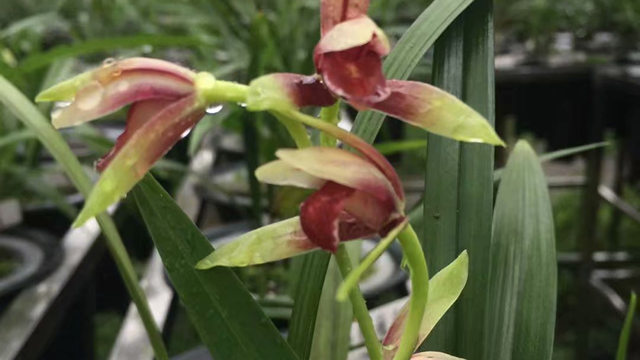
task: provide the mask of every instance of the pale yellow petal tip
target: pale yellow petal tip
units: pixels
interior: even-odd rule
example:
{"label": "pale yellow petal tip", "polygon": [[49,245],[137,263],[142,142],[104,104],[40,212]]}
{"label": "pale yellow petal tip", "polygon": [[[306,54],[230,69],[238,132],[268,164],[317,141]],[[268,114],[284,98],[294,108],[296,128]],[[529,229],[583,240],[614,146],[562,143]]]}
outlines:
{"label": "pale yellow petal tip", "polygon": [[82,211],[75,220],[72,225],[72,228],[75,229],[82,227],[87,221],[94,217],[94,215],[89,215],[88,213],[87,215],[85,211]]}
{"label": "pale yellow petal tip", "polygon": [[209,257],[206,258],[201,260],[195,265],[195,269],[200,270],[206,270],[219,266],[215,261],[212,261],[207,258]]}

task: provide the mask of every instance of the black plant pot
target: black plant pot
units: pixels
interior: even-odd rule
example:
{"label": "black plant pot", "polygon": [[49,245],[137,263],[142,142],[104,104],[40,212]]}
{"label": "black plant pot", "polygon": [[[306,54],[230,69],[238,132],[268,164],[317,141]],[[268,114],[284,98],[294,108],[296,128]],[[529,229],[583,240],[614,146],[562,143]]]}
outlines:
{"label": "black plant pot", "polygon": [[57,268],[62,260],[63,252],[56,238],[42,231],[20,228],[0,234],[0,252],[5,256],[5,261],[10,260],[15,264],[8,274],[0,278],[0,309],[4,308],[19,291],[42,280]]}

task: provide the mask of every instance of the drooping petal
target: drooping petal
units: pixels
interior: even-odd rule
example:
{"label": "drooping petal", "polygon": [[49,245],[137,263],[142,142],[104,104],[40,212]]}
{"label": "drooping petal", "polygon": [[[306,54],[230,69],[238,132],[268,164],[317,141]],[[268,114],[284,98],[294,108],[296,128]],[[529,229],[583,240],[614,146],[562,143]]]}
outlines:
{"label": "drooping petal", "polygon": [[311,241],[322,248],[332,252],[336,251],[340,241],[339,232],[339,221],[341,213],[343,212],[344,204],[348,198],[355,190],[337,183],[329,181],[319,190],[315,192],[301,205],[300,212],[301,225],[304,232]]}
{"label": "drooping petal", "polygon": [[289,73],[277,73],[263,76],[253,80],[250,84],[246,102],[248,111],[261,111],[288,108],[297,108],[309,106],[313,106],[324,107],[333,105],[337,100],[328,90],[317,76],[307,76]]}
{"label": "drooping petal", "polygon": [[386,177],[391,183],[398,198],[404,201],[404,193],[400,179],[394,168],[385,157],[381,154],[370,144],[366,142],[359,137],[351,133],[340,128],[318,120],[310,116],[298,114],[296,115],[286,115],[291,117],[295,117],[303,123],[314,127],[340,140],[357,151],[366,159],[376,166]]}
{"label": "drooping petal", "polygon": [[341,149],[325,147],[312,147],[298,150],[282,149],[276,152],[277,157],[291,166],[318,178],[335,182],[348,187],[359,190],[371,195],[380,201],[388,208],[402,209],[402,199],[398,198],[391,183],[387,178],[374,164],[357,155]]}
{"label": "drooping petal", "polygon": [[355,18],[367,14],[370,0],[321,0],[321,32],[323,36],[336,25],[347,20]]}
{"label": "drooping petal", "polygon": [[464,360],[464,359],[452,356],[445,353],[437,352],[421,352],[423,353],[418,353],[413,355],[410,360]]}
{"label": "drooping petal", "polygon": [[286,186],[293,186],[310,189],[319,189],[325,182],[325,180],[314,176],[281,160],[276,160],[261,166],[255,171],[256,178],[261,182],[273,185]]}
{"label": "drooping petal", "polygon": [[[450,264],[435,275],[429,282],[429,296],[421,326],[419,333],[419,337],[416,348],[423,342],[438,322],[459,297],[466,284],[468,273],[468,265],[469,259],[466,251],[464,251]],[[385,360],[392,360],[399,346],[404,329],[409,310],[408,302],[402,309],[387,333],[383,343],[383,356]]]}
{"label": "drooping petal", "polygon": [[193,92],[192,84],[173,76],[168,76],[162,73],[146,71],[133,71],[120,73],[113,80],[103,83],[97,80],[92,80],[79,89],[72,103],[67,107],[52,115],[54,127],[59,128],[77,125],[103,116],[114,112],[131,103],[151,99],[176,99],[187,95]]}
{"label": "drooping petal", "polygon": [[425,129],[436,134],[454,139],[459,141],[485,143],[504,146],[504,143],[484,117],[456,97],[436,87],[424,83],[408,81],[391,80],[386,83],[392,94],[385,100],[381,102],[368,104],[371,108],[395,117],[411,124]]}
{"label": "drooping petal", "polygon": [[136,131],[140,129],[144,124],[173,102],[170,100],[160,100],[156,99],[152,100],[141,101],[133,104],[129,110],[124,131],[117,139],[113,148],[96,163],[96,168],[99,172],[103,171]]}
{"label": "drooping petal", "polygon": [[198,103],[196,95],[191,95],[175,102],[161,111],[137,130],[120,149],[118,153],[104,170],[99,180],[92,191],[76,221],[73,226],[80,226],[89,219],[100,213],[123,196],[141,179],[154,163],[168,151],[175,143],[179,141],[184,133],[198,122],[205,114],[202,104]]}
{"label": "drooping petal", "polygon": [[317,245],[310,241],[302,230],[299,217],[295,217],[259,228],[243,235],[229,243],[220,247],[198,263],[195,268],[202,269],[207,269],[218,266],[241,267],[266,263],[281,260],[302,254],[317,249]]}

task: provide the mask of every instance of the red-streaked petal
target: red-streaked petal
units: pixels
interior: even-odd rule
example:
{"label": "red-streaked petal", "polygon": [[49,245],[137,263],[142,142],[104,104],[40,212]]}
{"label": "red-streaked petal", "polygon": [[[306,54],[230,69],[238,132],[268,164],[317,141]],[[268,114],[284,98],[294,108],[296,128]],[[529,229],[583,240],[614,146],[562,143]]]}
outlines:
{"label": "red-streaked petal", "polygon": [[314,50],[314,56],[332,52],[338,52],[351,49],[369,44],[371,45],[371,50],[381,56],[387,55],[390,50],[389,42],[385,34],[371,19],[366,16],[359,17],[343,22],[333,28],[321,38]]}
{"label": "red-streaked petal", "polygon": [[370,0],[321,0],[321,31],[323,36],[336,25],[347,20],[355,18],[367,14]]}
{"label": "red-streaked petal", "polygon": [[110,162],[136,131],[166,107],[172,104],[173,100],[156,100],[148,100],[134,103],[129,110],[124,131],[117,139],[113,148],[96,163],[96,168],[100,173],[107,167]]}
{"label": "red-streaked petal", "polygon": [[249,86],[249,92],[247,98],[247,108],[252,111],[261,111],[285,108],[297,108],[309,106],[313,106],[324,107],[333,105],[336,101],[336,99],[317,76],[307,76],[289,73],[277,73],[260,77],[252,81]]}
{"label": "red-streaked petal", "polygon": [[124,73],[139,72],[151,72],[160,75],[170,76],[188,83],[193,83],[195,79],[196,74],[190,70],[169,62],[157,59],[143,58],[132,58],[119,61],[105,61],[103,66],[78,75],[72,78],[55,85],[37,95],[36,102],[59,101],[73,101],[78,91],[92,82],[96,81],[104,86],[117,78]]}
{"label": "red-streaked petal", "polygon": [[368,103],[377,103],[389,97],[391,93],[386,84],[386,79],[382,71],[382,61],[379,55],[371,49],[370,45],[364,45],[359,47],[337,52],[322,54],[315,58],[318,71],[322,76],[325,84],[334,94],[344,98],[355,107],[361,109],[366,109]]}
{"label": "red-streaked petal", "polygon": [[[468,264],[469,260],[467,252],[463,251],[453,262],[443,269],[438,272],[429,282],[429,295],[423,319],[421,324],[416,348],[420,346],[430,333],[437,323],[445,314],[448,309],[453,305],[460,295],[466,284],[468,273]],[[383,354],[384,360],[392,360],[399,346],[409,311],[408,302],[401,310],[394,322],[387,333],[383,342]]]}
{"label": "red-streaked petal", "polygon": [[314,193],[301,205],[300,216],[303,231],[312,242],[324,249],[332,252],[336,251],[340,240],[339,225],[340,216],[343,211],[344,205],[348,197],[356,190],[330,181],[325,184],[322,188]]}
{"label": "red-streaked petal", "polygon": [[319,189],[325,182],[325,180],[314,176],[281,160],[276,160],[261,166],[256,170],[255,174],[258,180],[261,182],[273,185],[286,186],[293,186],[310,189]]}
{"label": "red-streaked petal", "polygon": [[383,203],[388,208],[402,210],[402,200],[396,196],[393,186],[387,178],[374,164],[355,154],[341,149],[325,147],[313,147],[302,149],[281,149],[276,152],[276,156],[286,163],[311,175],[318,178],[338,183],[351,188],[363,191],[373,196]]}
{"label": "red-streaked petal", "polygon": [[357,218],[349,213],[343,212],[340,216],[339,221],[339,235],[340,241],[344,241],[360,239],[373,236],[377,234],[376,230],[370,228]]}
{"label": "red-streaked petal", "polygon": [[384,101],[368,104],[372,108],[439,135],[461,141],[485,143],[497,145],[505,145],[502,141],[487,120],[470,107],[454,96],[436,87],[424,83],[408,81],[390,80],[386,85],[391,91],[390,96]]}
{"label": "red-streaked petal", "polygon": [[111,81],[104,83],[97,80],[91,81],[78,90],[74,100],[68,107],[64,108],[53,115],[53,125],[57,128],[72,126],[95,119],[116,111],[131,103],[151,99],[176,99],[187,95],[193,92],[193,86],[182,79],[159,72],[143,71],[132,71],[119,74]]}
{"label": "red-streaked petal", "polygon": [[202,269],[207,269],[218,266],[241,267],[267,263],[293,257],[317,249],[317,245],[310,241],[302,230],[299,217],[295,217],[259,228],[243,235],[229,243],[220,247],[198,263],[195,268]]}
{"label": "red-streaked petal", "polygon": [[179,141],[184,133],[198,122],[205,114],[203,106],[197,101],[196,94],[178,100],[160,112],[137,130],[120,149],[118,153],[104,170],[98,182],[92,191],[75,223],[78,226],[100,213],[123,196],[141,179],[154,163],[166,153],[175,143]]}

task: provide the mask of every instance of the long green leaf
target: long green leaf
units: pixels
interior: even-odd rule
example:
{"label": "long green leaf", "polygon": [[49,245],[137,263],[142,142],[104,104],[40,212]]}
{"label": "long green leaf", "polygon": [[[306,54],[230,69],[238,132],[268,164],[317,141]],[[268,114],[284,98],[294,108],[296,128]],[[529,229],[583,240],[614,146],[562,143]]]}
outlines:
{"label": "long green leaf", "polygon": [[195,265],[214,250],[211,244],[151,175],[147,175],[133,190],[132,194],[174,286],[203,342],[216,360],[274,360],[297,360],[296,355],[232,270],[225,267],[218,267],[207,270],[196,270]]}
{"label": "long green leaf", "polygon": [[[463,143],[460,146],[458,235],[458,250],[467,249],[470,259],[468,284],[456,306],[456,355],[468,359],[482,359],[483,346],[482,335],[484,326],[485,306],[490,259],[489,248],[492,231],[493,184],[494,148],[486,145]],[[494,108],[495,96],[492,0],[475,0],[464,13],[464,59],[463,100],[482,115],[492,124],[494,123]]]}
{"label": "long green leaf", "polygon": [[[77,188],[85,197],[90,193],[92,183],[75,156],[60,134],[55,130],[35,106],[14,86],[4,78],[0,76],[0,101],[37,136],[50,153],[63,168],[67,175]],[[146,329],[156,357],[163,360],[168,359],[168,355],[164,346],[161,335],[154,320],[148,305],[145,294],[139,285],[135,271],[114,223],[107,214],[103,213],[96,217],[105,236],[107,245],[114,259],[130,295],[138,310]]]}
{"label": "long green leaf", "polygon": [[[473,0],[435,0],[416,20],[402,37],[384,62],[384,73],[388,78],[406,80],[427,51],[444,31]],[[368,142],[373,142],[384,120],[385,115],[371,111],[358,113],[352,131]]]}
{"label": "long green leaf", "polygon": [[30,72],[46,66],[60,59],[73,57],[118,49],[129,48],[133,48],[148,45],[158,47],[176,46],[185,47],[201,46],[203,42],[196,38],[188,36],[145,35],[107,38],[86,41],[72,45],[60,45],[46,52],[31,55],[18,65],[21,72]]}
{"label": "long green leaf", "polygon": [[[458,184],[459,142],[428,133],[424,199],[424,217],[422,242],[430,273],[436,273],[453,261],[458,253],[457,239],[458,223]],[[436,42],[433,67],[433,84],[459,97],[462,95],[463,39],[463,19],[457,19]],[[455,353],[456,335],[455,322],[456,312],[455,308],[446,314],[436,327],[422,348],[449,353]]]}
{"label": "long green leaf", "polygon": [[633,323],[633,319],[637,304],[637,297],[635,293],[636,292],[632,292],[629,303],[628,309],[620,336],[617,351],[616,360],[626,360],[629,340],[631,333]]}
{"label": "long green leaf", "polygon": [[502,182],[497,194],[493,224],[493,236],[490,248],[491,260],[486,309],[487,316],[484,334],[484,359],[499,360],[532,359],[551,360],[555,327],[557,287],[557,267],[554,229],[551,205],[545,178],[537,156],[526,142],[520,141],[516,146],[507,164]]}

